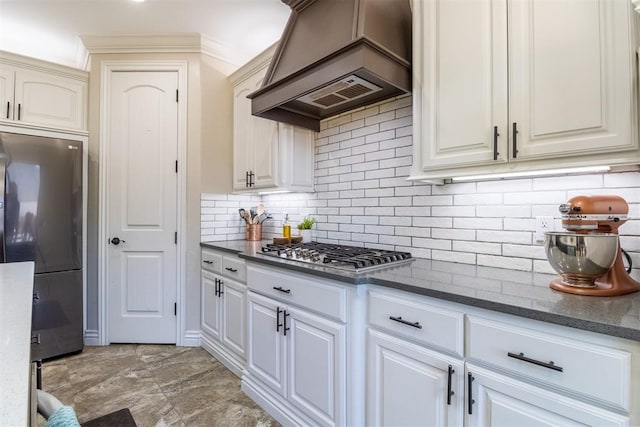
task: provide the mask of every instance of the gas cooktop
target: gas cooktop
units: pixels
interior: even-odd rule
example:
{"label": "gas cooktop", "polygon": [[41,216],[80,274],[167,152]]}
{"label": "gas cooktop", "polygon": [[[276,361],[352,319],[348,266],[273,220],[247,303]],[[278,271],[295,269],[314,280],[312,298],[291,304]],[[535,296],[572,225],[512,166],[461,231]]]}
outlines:
{"label": "gas cooktop", "polygon": [[309,242],[310,243],[288,244],[281,245],[273,244],[268,244],[262,247],[262,255],[280,258],[305,264],[317,265],[338,270],[354,272],[356,273],[394,266],[413,261],[411,253],[405,252],[358,247],[343,245]]}

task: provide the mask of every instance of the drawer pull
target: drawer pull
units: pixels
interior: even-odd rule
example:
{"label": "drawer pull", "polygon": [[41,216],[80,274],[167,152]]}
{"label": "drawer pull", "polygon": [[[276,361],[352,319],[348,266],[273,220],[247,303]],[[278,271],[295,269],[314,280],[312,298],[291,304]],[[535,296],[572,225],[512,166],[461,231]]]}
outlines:
{"label": "drawer pull", "polygon": [[274,285],[273,289],[281,292],[289,294],[291,291],[291,289],[285,289],[281,287],[275,287]]}
{"label": "drawer pull", "polygon": [[475,402],[475,401],[472,396],[472,384],[475,379],[469,371],[468,376],[468,388],[467,392],[468,398],[468,413],[469,415],[473,415],[472,407]]}
{"label": "drawer pull", "polygon": [[452,376],[455,371],[452,366],[453,365],[448,365],[448,376],[447,397],[447,405],[451,405],[451,397],[455,394],[453,390],[452,389]]}
{"label": "drawer pull", "polygon": [[213,264],[213,261],[209,260],[203,260],[203,263],[208,264]]}
{"label": "drawer pull", "polygon": [[225,267],[225,270],[229,271],[234,273],[238,271],[237,269],[229,267]]}
{"label": "drawer pull", "polygon": [[414,323],[405,320],[400,316],[396,317],[392,316],[389,316],[389,319],[406,325],[420,329],[422,329],[422,324],[421,326],[419,322],[412,322]]}
{"label": "drawer pull", "polygon": [[548,362],[544,362],[529,358],[523,355],[525,353],[520,353],[516,354],[516,353],[509,352],[506,354],[510,357],[540,366],[557,371],[563,372],[563,368],[555,365],[553,361]]}

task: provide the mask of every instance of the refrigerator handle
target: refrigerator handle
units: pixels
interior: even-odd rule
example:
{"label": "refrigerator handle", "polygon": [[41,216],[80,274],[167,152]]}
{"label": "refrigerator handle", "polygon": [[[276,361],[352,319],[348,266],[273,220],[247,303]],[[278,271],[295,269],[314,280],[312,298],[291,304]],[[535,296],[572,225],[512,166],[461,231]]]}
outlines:
{"label": "refrigerator handle", "polygon": [[6,263],[5,240],[5,210],[6,176],[6,158],[0,156],[0,263]]}

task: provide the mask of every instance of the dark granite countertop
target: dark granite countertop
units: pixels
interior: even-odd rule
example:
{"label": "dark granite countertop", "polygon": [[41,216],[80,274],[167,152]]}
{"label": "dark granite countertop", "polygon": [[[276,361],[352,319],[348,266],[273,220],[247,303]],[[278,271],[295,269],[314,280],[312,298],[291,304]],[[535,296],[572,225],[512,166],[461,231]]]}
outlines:
{"label": "dark granite countertop", "polygon": [[339,272],[319,266],[305,265],[259,254],[262,245],[269,242],[224,241],[220,242],[203,242],[201,246],[237,254],[248,260],[356,285],[370,284],[388,287],[476,307],[575,328],[633,340],[640,341],[640,292],[616,297],[597,297],[574,295],[552,290],[547,286],[553,275],[422,259],[416,259],[411,263],[376,271],[357,274],[346,272]]}

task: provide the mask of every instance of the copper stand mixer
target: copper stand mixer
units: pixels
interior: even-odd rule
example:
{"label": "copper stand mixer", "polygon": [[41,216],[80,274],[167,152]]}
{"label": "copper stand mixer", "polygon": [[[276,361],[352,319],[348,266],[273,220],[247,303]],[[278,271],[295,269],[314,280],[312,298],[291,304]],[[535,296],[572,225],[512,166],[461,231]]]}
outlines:
{"label": "copper stand mixer", "polygon": [[[615,195],[601,195],[597,196],[575,196],[559,207],[562,217],[562,226],[568,231],[563,233],[547,233],[545,244],[548,259],[555,270],[561,273],[561,277],[553,279],[550,284],[551,289],[574,294],[597,296],[617,296],[640,291],[640,284],[631,277],[625,268],[623,260],[623,252],[619,245],[618,228],[627,221],[629,207],[624,199]],[[587,252],[599,261],[595,263],[587,256]]]}

